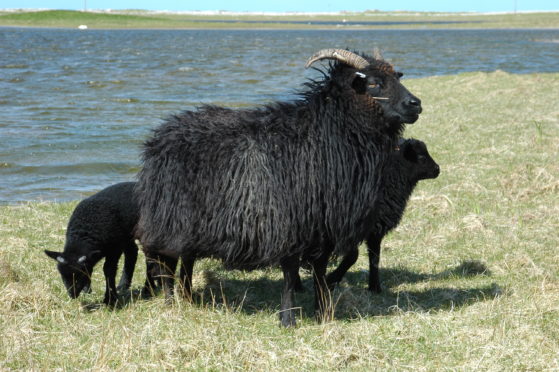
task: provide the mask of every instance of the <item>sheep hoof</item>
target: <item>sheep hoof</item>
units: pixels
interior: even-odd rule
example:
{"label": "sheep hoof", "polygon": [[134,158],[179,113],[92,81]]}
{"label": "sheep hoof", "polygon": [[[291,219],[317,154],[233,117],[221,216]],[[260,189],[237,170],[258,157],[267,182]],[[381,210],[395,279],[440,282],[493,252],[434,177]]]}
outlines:
{"label": "sheep hoof", "polygon": [[295,285],[294,290],[294,291],[298,293],[302,293],[306,292],[306,288],[304,287],[302,283],[299,282],[299,283]]}
{"label": "sheep hoof", "polygon": [[156,293],[157,292],[153,289],[144,287],[144,288],[141,289],[140,294],[140,298],[144,299],[148,299],[154,297]]}
{"label": "sheep hoof", "polygon": [[292,311],[283,311],[285,312],[280,312],[280,326],[284,327],[285,328],[291,328],[296,327],[296,320],[295,316]]}
{"label": "sheep hoof", "polygon": [[130,286],[128,285],[120,285],[116,287],[118,293],[119,293],[123,294],[128,292],[130,288]]}
{"label": "sheep hoof", "polygon": [[369,291],[373,294],[378,294],[382,293],[382,290],[379,284],[378,284],[369,287]]}
{"label": "sheep hoof", "polygon": [[118,297],[114,294],[106,296],[105,297],[103,301],[104,304],[111,308],[114,308],[118,303]]}

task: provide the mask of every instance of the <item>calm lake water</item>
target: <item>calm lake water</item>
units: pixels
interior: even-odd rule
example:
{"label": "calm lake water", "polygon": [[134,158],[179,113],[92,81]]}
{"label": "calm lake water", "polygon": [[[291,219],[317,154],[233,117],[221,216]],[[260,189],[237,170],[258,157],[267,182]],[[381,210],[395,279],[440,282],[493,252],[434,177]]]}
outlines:
{"label": "calm lake water", "polygon": [[330,47],[345,47],[366,52],[378,46],[386,58],[412,78],[472,71],[493,71],[499,69],[514,73],[559,72],[559,30],[390,30],[350,31],[172,30],[68,30],[0,28],[0,204],[31,200],[74,200],[116,182],[133,180],[139,166],[140,145],[152,129],[167,115],[205,103],[241,107],[294,98],[294,93],[306,79],[316,76],[316,72],[303,69],[306,59],[318,49]]}

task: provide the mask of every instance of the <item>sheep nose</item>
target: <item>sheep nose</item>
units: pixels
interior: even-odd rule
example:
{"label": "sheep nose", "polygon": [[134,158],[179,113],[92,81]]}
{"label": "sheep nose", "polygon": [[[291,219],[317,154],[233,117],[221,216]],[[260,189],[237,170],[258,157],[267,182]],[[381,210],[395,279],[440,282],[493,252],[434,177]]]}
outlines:
{"label": "sheep nose", "polygon": [[421,111],[421,100],[413,95],[406,100],[405,104],[408,106],[417,108],[420,113]]}

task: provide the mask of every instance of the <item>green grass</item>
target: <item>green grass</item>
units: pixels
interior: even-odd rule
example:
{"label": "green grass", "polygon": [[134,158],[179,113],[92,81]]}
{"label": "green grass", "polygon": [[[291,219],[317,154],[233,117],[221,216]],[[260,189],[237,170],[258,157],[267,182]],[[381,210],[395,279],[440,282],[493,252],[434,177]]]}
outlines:
{"label": "green grass", "polygon": [[124,14],[110,14],[72,11],[56,10],[51,11],[25,12],[9,14],[0,16],[0,25],[35,27],[61,27],[76,28],[80,25],[84,24],[96,28],[138,28],[138,24],[140,28],[156,28],[168,23],[173,24],[167,20],[158,17]]}
{"label": "green grass", "polygon": [[[307,273],[303,278],[308,292],[296,296],[302,315],[297,329],[284,330],[278,326],[281,274],[277,269],[250,272],[224,271],[217,261],[203,260],[196,264],[194,283],[197,301],[193,306],[179,300],[167,306],[161,296],[151,300],[132,299],[122,308],[112,311],[102,306],[95,311],[87,310],[102,300],[104,284],[100,264],[94,272],[93,293],[72,301],[65,293],[54,263],[42,253],[42,249],[60,250],[63,246],[65,226],[75,203],[31,203],[0,207],[0,370],[85,370],[152,370],[175,369],[194,370],[323,371],[327,370],[500,371],[550,371],[559,369],[559,116],[559,74],[514,75],[496,71],[403,81],[409,89],[423,99],[425,111],[419,121],[407,129],[406,135],[424,140],[443,171],[438,179],[421,182],[412,197],[400,227],[385,239],[380,263],[384,294],[372,296],[366,291],[366,257],[364,253],[334,294],[336,302],[336,320],[318,325],[312,317],[311,281]],[[144,280],[143,263],[139,263],[133,286],[136,292]]]}
{"label": "green grass", "polygon": [[[420,13],[400,12],[379,12],[345,13],[337,15],[217,15],[165,14],[142,11],[92,12],[57,10],[8,13],[0,13],[0,26],[43,27],[75,28],[85,23],[90,28],[124,28],[149,29],[153,28],[170,29],[211,28],[244,29],[248,28],[287,29],[360,29],[393,28],[557,28],[559,24],[559,12],[551,13],[485,14]],[[422,22],[421,24],[370,25],[317,25],[274,23],[285,21],[334,21],[343,24],[343,20],[350,22]],[[218,20],[236,21],[233,23],[221,23],[211,22]],[[437,24],[444,21],[457,22],[453,23]],[[264,21],[272,23],[259,23],[259,21]]]}

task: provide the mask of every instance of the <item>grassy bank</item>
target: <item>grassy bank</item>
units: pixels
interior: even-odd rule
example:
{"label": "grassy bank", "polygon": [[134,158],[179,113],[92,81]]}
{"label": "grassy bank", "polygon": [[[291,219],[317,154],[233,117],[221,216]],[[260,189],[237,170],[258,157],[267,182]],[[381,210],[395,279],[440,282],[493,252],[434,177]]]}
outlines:
{"label": "grassy bank", "polygon": [[[197,303],[192,305],[179,301],[168,307],[160,296],[151,300],[130,300],[123,308],[113,311],[103,308],[87,310],[102,300],[104,284],[100,265],[94,273],[93,293],[70,301],[53,263],[42,253],[42,249],[60,250],[63,246],[65,226],[75,203],[35,203],[0,207],[0,369],[98,369],[286,370],[461,370],[506,371],[528,370],[549,371],[559,369],[559,163],[559,90],[559,74],[512,75],[503,72],[466,74],[404,81],[423,100],[425,110],[419,122],[407,129],[406,135],[424,140],[443,170],[438,179],[420,182],[400,227],[385,240],[381,263],[384,294],[372,296],[366,291],[366,255],[362,255],[336,293],[336,321],[317,325],[312,318],[311,281],[307,273],[303,278],[308,292],[296,296],[303,318],[298,328],[290,330],[279,329],[277,316],[282,274],[276,269],[246,273],[222,270],[217,261],[205,260],[195,264]],[[141,286],[145,273],[140,262],[134,281],[135,291]]]}
{"label": "grassy bank", "polygon": [[[559,24],[559,13],[478,14],[456,14],[393,12],[344,13],[339,15],[211,15],[168,14],[139,11],[103,12],[105,13],[56,10],[48,11],[5,13],[0,13],[0,26],[43,27],[74,28],[84,24],[90,28],[145,29],[157,28],[164,29],[191,29],[218,28],[245,29],[249,28],[286,29],[355,29],[396,28],[557,28]],[[331,24],[320,24],[316,22],[334,22]]]}

